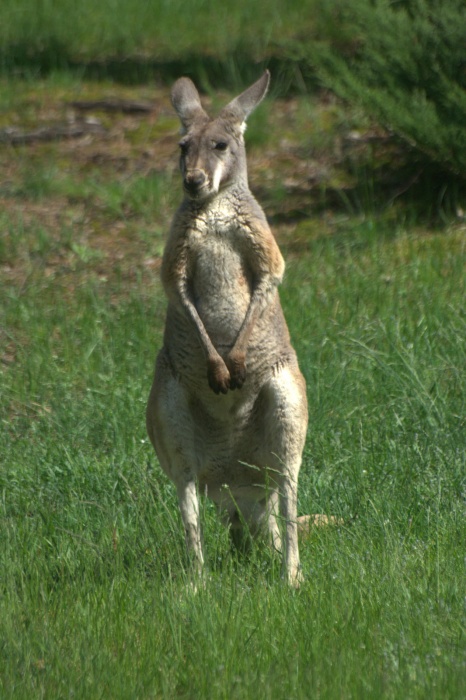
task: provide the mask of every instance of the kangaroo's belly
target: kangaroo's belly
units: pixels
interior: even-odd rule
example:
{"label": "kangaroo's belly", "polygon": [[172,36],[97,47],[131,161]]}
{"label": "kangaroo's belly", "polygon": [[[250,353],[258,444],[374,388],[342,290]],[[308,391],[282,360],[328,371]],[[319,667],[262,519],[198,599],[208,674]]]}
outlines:
{"label": "kangaroo's belly", "polygon": [[195,259],[191,273],[191,285],[195,306],[210,338],[215,346],[220,352],[231,347],[235,340],[244,320],[251,299],[253,284],[252,273],[245,265],[241,255],[229,242],[219,237],[218,240],[212,239],[201,247]]}

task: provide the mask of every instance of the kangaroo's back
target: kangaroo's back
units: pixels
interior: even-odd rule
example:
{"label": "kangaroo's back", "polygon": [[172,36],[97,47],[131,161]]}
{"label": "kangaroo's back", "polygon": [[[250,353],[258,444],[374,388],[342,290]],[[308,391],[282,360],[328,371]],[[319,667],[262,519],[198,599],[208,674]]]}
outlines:
{"label": "kangaroo's back", "polygon": [[[243,133],[246,119],[268,90],[269,72],[229,104],[213,120],[204,112],[196,89],[190,79],[182,78],[173,85],[172,100],[182,124],[183,135],[180,144],[180,167],[185,197],[173,220],[162,263],[162,281],[168,300],[164,345],[157,360],[156,373],[148,407],[148,430],[163,468],[176,483],[188,540],[200,563],[203,559],[198,530],[196,480],[227,514],[232,528],[238,506],[250,525],[264,519],[278,549],[280,540],[275,514],[281,488],[286,493],[281,502],[289,508],[287,530],[290,552],[286,554],[288,576],[296,582],[298,574],[297,543],[295,530],[296,484],[307,421],[305,388],[280,304],[277,288],[284,274],[284,261],[262,210],[249,190]],[[273,477],[271,504],[263,492],[271,470],[283,476]],[[222,495],[220,484],[230,485],[233,501]]]}

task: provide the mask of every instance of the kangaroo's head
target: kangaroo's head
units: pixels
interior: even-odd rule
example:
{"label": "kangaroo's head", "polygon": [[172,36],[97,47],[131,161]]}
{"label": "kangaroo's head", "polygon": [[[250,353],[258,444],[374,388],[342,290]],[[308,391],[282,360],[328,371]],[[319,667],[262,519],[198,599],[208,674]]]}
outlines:
{"label": "kangaroo's head", "polygon": [[266,95],[271,75],[267,69],[261,78],[228,104],[215,119],[211,119],[202,107],[197,89],[189,78],[180,78],[174,85],[172,91],[172,102],[182,124],[182,138],[179,144],[181,149],[180,164],[185,192],[192,199],[203,200],[216,195],[222,189],[235,183],[247,183],[246,155],[243,136],[248,116]]}

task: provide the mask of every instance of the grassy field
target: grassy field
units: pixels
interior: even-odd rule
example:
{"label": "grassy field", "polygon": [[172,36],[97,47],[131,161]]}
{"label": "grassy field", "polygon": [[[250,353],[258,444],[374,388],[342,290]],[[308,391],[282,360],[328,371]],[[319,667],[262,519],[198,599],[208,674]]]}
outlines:
{"label": "grassy field", "polygon": [[308,388],[310,423],[300,482],[299,512],[336,515],[344,524],[314,529],[300,544],[305,582],[299,591],[291,591],[281,582],[279,562],[259,548],[248,561],[236,561],[210,503],[202,503],[209,573],[205,586],[194,592],[186,565],[181,525],[173,487],[161,473],[145,434],[144,413],[156,349],[160,345],[165,305],[158,274],[165,233],[180,194],[176,166],[177,123],[169,106],[167,89],[84,82],[69,74],[54,73],[45,80],[2,80],[0,126],[31,130],[39,125],[74,122],[71,100],[110,97],[155,101],[154,112],[137,116],[95,111],[85,116],[99,129],[76,139],[0,147],[0,424],[0,694],[2,698],[340,698],[459,699],[465,688],[464,588],[465,390],[465,225],[457,220],[436,228],[393,205],[376,214],[369,177],[362,189],[335,185],[350,176],[324,160],[356,119],[333,101],[304,98],[269,102],[251,121],[249,133],[251,183],[270,218],[288,264],[281,297]]}

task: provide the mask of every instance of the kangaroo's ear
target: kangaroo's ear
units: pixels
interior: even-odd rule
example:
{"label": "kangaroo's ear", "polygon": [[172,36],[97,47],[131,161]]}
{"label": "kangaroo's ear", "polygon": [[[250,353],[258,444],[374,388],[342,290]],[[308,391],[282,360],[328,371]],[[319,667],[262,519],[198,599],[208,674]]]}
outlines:
{"label": "kangaroo's ear", "polygon": [[240,123],[244,123],[250,114],[258,105],[266,95],[270,81],[270,73],[267,69],[260,78],[242,93],[229,103],[221,112],[221,116],[229,118]]}
{"label": "kangaroo's ear", "polygon": [[192,127],[195,122],[208,120],[208,116],[203,109],[201,105],[199,94],[193,82],[188,77],[182,77],[176,81],[172,89],[171,96],[172,103],[181,121],[183,128],[187,131]]}

